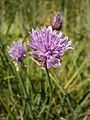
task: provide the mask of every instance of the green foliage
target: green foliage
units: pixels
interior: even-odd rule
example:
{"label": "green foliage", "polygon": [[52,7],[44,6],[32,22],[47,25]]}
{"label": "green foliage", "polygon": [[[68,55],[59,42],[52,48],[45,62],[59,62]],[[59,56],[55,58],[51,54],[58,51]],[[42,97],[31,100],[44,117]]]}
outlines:
{"label": "green foliage", "polygon": [[[48,113],[48,120],[88,120],[90,119],[90,1],[88,0],[31,0],[0,0],[0,120],[29,120],[32,113],[32,120],[45,120]],[[66,53],[61,59],[62,65],[56,69],[52,68],[49,69],[51,82],[52,82],[52,95],[51,102],[49,105],[50,93],[50,88],[48,82],[47,75],[45,70],[41,70],[38,62],[28,55],[25,57],[24,62],[28,67],[24,70],[22,66],[23,65],[19,64],[19,72],[17,72],[15,67],[13,64],[11,59],[8,54],[8,50],[7,46],[13,41],[18,39],[25,44],[28,39],[29,39],[28,30],[31,30],[32,27],[35,28],[38,26],[44,25],[49,26],[50,20],[58,9],[61,13],[63,22],[63,26],[62,30],[65,34],[69,36],[69,39],[72,39],[72,47],[75,49]]]}

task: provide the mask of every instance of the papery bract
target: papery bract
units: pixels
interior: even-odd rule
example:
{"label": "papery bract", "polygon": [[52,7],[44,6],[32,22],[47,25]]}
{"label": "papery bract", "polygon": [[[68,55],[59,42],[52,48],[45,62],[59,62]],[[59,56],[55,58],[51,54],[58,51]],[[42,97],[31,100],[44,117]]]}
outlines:
{"label": "papery bract", "polygon": [[51,20],[51,25],[54,31],[55,30],[60,30],[62,27],[62,22],[60,14],[60,12],[57,12],[55,17]]}

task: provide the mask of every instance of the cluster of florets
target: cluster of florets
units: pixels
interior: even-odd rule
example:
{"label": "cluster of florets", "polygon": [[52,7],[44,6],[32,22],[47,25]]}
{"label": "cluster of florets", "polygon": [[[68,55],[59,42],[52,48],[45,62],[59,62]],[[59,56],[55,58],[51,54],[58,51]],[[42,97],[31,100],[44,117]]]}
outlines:
{"label": "cluster of florets", "polygon": [[18,62],[24,55],[25,54],[26,46],[25,46],[18,42],[13,42],[9,47],[9,52],[10,56],[14,59],[14,61]]}
{"label": "cluster of florets", "polygon": [[58,35],[56,30],[54,31],[53,31],[51,26],[50,25],[47,29],[46,26],[45,26],[41,28],[41,30],[38,28],[35,29],[37,30],[32,29],[32,33],[29,32],[31,40],[31,42],[28,41],[28,44],[31,49],[32,47],[32,51],[29,53],[34,56],[34,58],[41,62],[41,66],[44,67],[46,65],[48,69],[51,65],[52,66],[56,68],[59,64],[60,66],[60,61],[59,57],[62,56],[67,49],[71,48],[70,45],[71,45],[71,41],[68,41],[68,37],[64,37],[63,39],[63,34],[61,31]]}
{"label": "cluster of florets", "polygon": [[[30,31],[29,33],[31,40],[32,41],[27,41],[27,43],[32,50],[29,53],[34,56],[35,59],[41,62],[41,67],[45,67],[49,68],[51,66],[55,67],[55,68],[60,65],[60,58],[64,53],[67,49],[71,48],[70,45],[71,45],[71,41],[68,41],[68,37],[63,37],[63,33],[60,31],[58,35],[56,30],[61,29],[62,23],[60,16],[60,15],[59,11],[54,18],[53,18],[51,22],[51,27],[50,25],[47,29],[46,26],[43,26],[41,29],[37,28],[35,29],[37,30],[32,29],[32,34]],[[22,59],[25,54],[26,48],[25,46],[18,42],[14,42],[14,44],[13,42],[9,48],[9,53],[12,58],[13,58],[14,62],[15,63],[16,63]]]}

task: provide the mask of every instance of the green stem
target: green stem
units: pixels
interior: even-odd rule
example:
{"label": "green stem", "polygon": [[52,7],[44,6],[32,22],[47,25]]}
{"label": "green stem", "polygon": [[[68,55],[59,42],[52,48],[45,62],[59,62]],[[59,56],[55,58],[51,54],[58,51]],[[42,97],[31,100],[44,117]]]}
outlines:
{"label": "green stem", "polygon": [[41,86],[41,96],[44,101],[45,93],[45,76],[44,78],[45,75],[43,70],[42,69],[42,73]]}
{"label": "green stem", "polygon": [[18,72],[17,73],[19,80],[19,82],[21,86],[23,92],[26,102],[29,112],[29,114],[30,120],[32,120],[32,113],[31,106],[29,100],[28,95],[26,91],[24,83],[20,76]]}
{"label": "green stem", "polygon": [[52,86],[49,74],[49,72],[46,66],[46,71],[49,83],[50,87],[51,91],[52,90]]}
{"label": "green stem", "polygon": [[46,118],[46,120],[48,120],[50,110],[51,106],[52,93],[52,86],[50,78],[48,69],[47,68],[46,66],[46,71],[47,75],[50,88],[50,95],[49,106]]}

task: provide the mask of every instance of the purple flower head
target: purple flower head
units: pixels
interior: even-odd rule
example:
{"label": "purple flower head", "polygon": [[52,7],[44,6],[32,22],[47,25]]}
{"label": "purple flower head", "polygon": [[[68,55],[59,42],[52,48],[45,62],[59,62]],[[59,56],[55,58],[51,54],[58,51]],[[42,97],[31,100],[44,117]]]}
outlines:
{"label": "purple flower head", "polygon": [[41,30],[38,28],[35,29],[37,30],[32,29],[32,33],[29,32],[31,38],[31,42],[28,41],[27,44],[28,42],[29,47],[33,49],[32,52],[29,53],[34,56],[35,59],[41,62],[41,65],[42,67],[47,66],[48,69],[51,66],[55,67],[55,68],[60,65],[60,62],[59,57],[62,56],[67,49],[72,48],[68,46],[72,45],[71,44],[71,41],[68,41],[68,37],[64,37],[63,39],[63,35],[61,31],[57,36],[57,32],[56,31],[52,31],[52,27],[50,25],[47,29],[46,26],[45,26],[41,28]]}
{"label": "purple flower head", "polygon": [[62,22],[60,14],[60,12],[57,12],[55,17],[51,20],[51,25],[54,31],[55,30],[60,30],[62,27]]}
{"label": "purple flower head", "polygon": [[25,53],[26,47],[20,43],[18,42],[13,42],[9,47],[9,53],[12,58],[13,58],[14,62],[15,63],[16,63],[20,60],[21,60]]}

